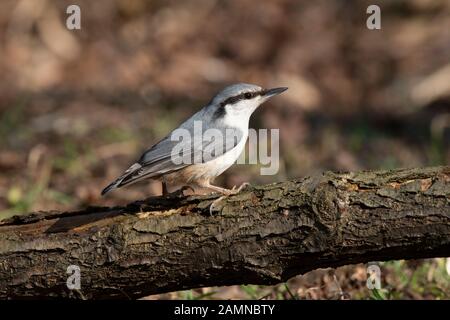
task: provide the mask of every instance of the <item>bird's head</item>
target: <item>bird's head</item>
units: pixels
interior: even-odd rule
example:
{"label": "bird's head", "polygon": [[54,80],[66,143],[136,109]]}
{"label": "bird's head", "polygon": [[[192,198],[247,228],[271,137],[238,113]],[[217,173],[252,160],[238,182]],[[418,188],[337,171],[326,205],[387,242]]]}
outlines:
{"label": "bird's head", "polygon": [[224,89],[213,98],[211,105],[215,108],[214,113],[214,118],[218,119],[224,117],[248,119],[252,113],[256,110],[256,108],[270,98],[287,90],[287,87],[281,87],[269,89],[264,89],[257,85],[242,83],[234,84],[229,86]]}

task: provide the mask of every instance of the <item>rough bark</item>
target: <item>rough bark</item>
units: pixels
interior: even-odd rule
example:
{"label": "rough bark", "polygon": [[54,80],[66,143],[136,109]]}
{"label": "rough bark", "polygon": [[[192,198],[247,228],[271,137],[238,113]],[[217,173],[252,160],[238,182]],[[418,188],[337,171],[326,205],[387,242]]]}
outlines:
{"label": "rough bark", "polygon": [[[0,298],[63,297],[95,299],[108,298],[137,298],[152,294],[198,287],[240,284],[274,284],[285,281],[291,277],[317,268],[384,260],[450,256],[450,167],[351,173],[327,173],[304,179],[248,188],[222,201],[213,215],[208,214],[210,203],[218,196],[154,197],[122,207],[109,208],[93,207],[77,212],[44,212],[16,217],[0,222]],[[81,270],[81,290],[69,290],[66,285],[68,265],[78,265]]]}

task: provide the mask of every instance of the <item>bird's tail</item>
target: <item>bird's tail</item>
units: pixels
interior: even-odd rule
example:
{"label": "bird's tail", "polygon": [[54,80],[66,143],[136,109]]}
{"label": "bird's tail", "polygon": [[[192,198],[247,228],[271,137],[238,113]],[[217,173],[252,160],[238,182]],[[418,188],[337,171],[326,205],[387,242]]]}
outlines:
{"label": "bird's tail", "polygon": [[102,190],[101,195],[103,196],[107,193],[113,189],[117,188],[121,182],[122,180],[119,178],[117,179]]}
{"label": "bird's tail", "polygon": [[123,175],[122,175],[102,190],[101,194],[102,196],[114,189],[117,188],[122,187],[120,186],[125,185],[124,180],[128,180],[134,173],[142,167],[139,163],[134,163],[130,168],[125,171]]}

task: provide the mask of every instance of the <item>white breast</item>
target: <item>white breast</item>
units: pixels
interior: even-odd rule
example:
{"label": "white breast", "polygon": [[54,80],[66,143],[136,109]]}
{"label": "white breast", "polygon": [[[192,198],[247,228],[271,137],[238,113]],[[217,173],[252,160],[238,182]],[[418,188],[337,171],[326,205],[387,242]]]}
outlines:
{"label": "white breast", "polygon": [[248,135],[248,128],[243,133],[243,137],[235,147],[224,154],[212,160],[205,163],[194,164],[178,171],[162,176],[161,180],[165,182],[171,193],[183,186],[189,185],[194,187],[203,185],[213,180],[231,166],[239,157],[245,146]]}
{"label": "white breast", "polygon": [[235,147],[214,159],[205,163],[195,164],[189,167],[189,180],[192,181],[206,179],[213,179],[221,174],[236,162],[244,149],[248,136],[248,126],[250,114],[246,109],[239,112],[235,110],[228,110],[223,121],[225,125],[240,128],[242,131],[242,137]]}
{"label": "white breast", "polygon": [[248,135],[248,129],[244,130],[242,138],[236,146],[232,149],[226,152],[222,155],[216,158],[201,165],[207,168],[207,175],[211,177],[211,178],[219,176],[223,172],[236,162],[243,150],[245,146]]}
{"label": "white breast", "polygon": [[245,109],[239,112],[235,110],[227,110],[224,120],[224,124],[229,126],[233,126],[242,129],[242,138],[234,148],[226,152],[222,155],[202,165],[207,166],[208,170],[211,177],[216,177],[223,173],[227,169],[234,164],[241,154],[245,146],[248,136],[248,128],[250,113]]}

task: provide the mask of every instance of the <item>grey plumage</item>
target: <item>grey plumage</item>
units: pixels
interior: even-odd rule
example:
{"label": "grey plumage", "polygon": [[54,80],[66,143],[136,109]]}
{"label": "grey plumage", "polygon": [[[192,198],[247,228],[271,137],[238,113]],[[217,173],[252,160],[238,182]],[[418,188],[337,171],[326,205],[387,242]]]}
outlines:
{"label": "grey plumage", "polygon": [[[174,130],[152,147],[144,152],[138,161],[129,167],[122,175],[109,185],[102,192],[103,195],[115,188],[118,188],[133,183],[145,178],[152,178],[156,179],[166,174],[172,173],[191,165],[193,165],[188,163],[182,163],[181,159],[182,155],[173,155],[172,150],[176,145],[180,145],[191,152],[183,157],[189,156],[196,159],[201,159],[201,162],[208,162],[233,149],[241,140],[248,137],[239,126],[225,123],[224,118],[226,105],[235,103],[242,100],[269,92],[255,85],[241,83],[233,85],[227,87],[215,96],[210,103],[180,125],[177,129],[185,129],[190,135],[194,141],[172,141],[171,137]],[[218,130],[224,136],[233,135],[233,143],[229,143],[228,136],[225,140],[213,141],[202,141],[198,144],[194,143],[195,139],[194,134],[194,125],[195,121],[201,121],[202,127],[202,133],[209,129],[213,129]],[[218,154],[211,153],[212,150],[221,150]]]}

